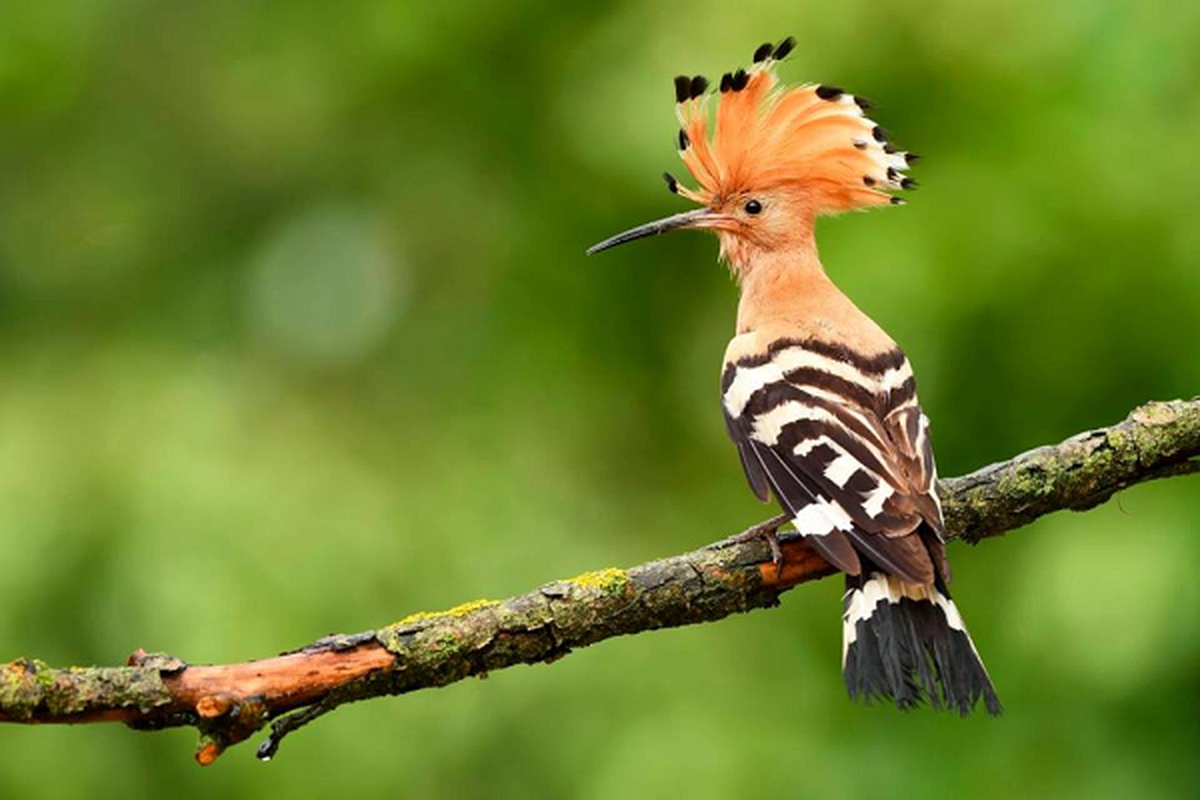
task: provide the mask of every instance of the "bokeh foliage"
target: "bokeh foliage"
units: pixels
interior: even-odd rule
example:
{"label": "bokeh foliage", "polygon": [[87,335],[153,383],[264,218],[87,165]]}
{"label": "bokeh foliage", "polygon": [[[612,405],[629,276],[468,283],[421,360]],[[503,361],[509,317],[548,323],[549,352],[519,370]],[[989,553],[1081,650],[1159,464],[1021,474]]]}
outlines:
{"label": "bokeh foliage", "polygon": [[[666,555],[738,530],[765,514],[745,488],[719,418],[716,377],[736,298],[708,237],[678,235],[585,260],[583,247],[620,228],[683,208],[657,176],[676,167],[670,77],[678,72],[717,74],[745,61],[759,41],[793,33],[801,43],[782,75],[839,84],[875,100],[877,118],[924,159],[912,205],[823,222],[821,252],[834,277],[908,349],[947,475],[1120,418],[1141,400],[1195,395],[1200,385],[1200,148],[1200,5],[1181,3],[1060,2],[616,3],[203,2],[6,0],[0,21],[0,659],[28,654],[60,664],[117,663],[138,645],[198,661],[240,660],[478,597],[503,597],[559,576]],[[293,738],[269,767],[242,747],[205,772],[190,763],[191,732],[139,735],[117,727],[0,730],[0,796],[256,797],[326,788],[403,797],[822,796],[1183,796],[1197,781],[1199,489],[1194,479],[1142,487],[1087,515],[1059,515],[977,549],[953,547],[959,598],[1009,711],[1000,721],[851,706],[839,682],[839,583],[801,587],[775,612],[603,644],[550,667],[520,669],[439,691],[346,708]]]}

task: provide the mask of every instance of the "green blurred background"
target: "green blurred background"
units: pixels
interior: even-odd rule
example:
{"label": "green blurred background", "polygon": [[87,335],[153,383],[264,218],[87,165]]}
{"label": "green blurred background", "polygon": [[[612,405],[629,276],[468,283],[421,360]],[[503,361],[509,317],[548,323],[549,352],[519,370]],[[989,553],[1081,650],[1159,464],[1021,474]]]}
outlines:
{"label": "green blurred background", "polygon": [[[1200,65],[1200,5],[1184,3],[838,3],[539,4],[368,2],[6,2],[0,21],[0,659],[33,656],[58,664],[118,664],[139,645],[203,663],[246,659],[478,597],[505,597],[561,576],[673,554],[739,530],[767,513],[748,493],[720,419],[716,380],[737,297],[709,236],[681,234],[585,259],[584,247],[626,226],[682,209],[658,175],[676,169],[671,77],[679,72],[716,74],[746,62],[757,43],[795,33],[800,44],[782,76],[839,84],[875,100],[874,117],[925,158],[911,206],[823,221],[819,241],[833,277],[910,352],[935,429],[941,472],[950,476],[1121,417],[1141,400],[1194,396],[1200,388]],[[839,679],[839,581],[793,591],[780,610],[605,643],[548,667],[519,668],[445,689],[347,707],[292,738],[269,766],[243,744],[207,771],[193,765],[194,731],[137,734],[118,726],[0,729],[0,796],[265,797],[339,790],[404,797],[1183,796],[1198,784],[1200,483],[1184,479],[1136,488],[1089,514],[1055,516],[976,549],[953,546],[959,599],[1008,709],[1000,721],[852,706]]]}

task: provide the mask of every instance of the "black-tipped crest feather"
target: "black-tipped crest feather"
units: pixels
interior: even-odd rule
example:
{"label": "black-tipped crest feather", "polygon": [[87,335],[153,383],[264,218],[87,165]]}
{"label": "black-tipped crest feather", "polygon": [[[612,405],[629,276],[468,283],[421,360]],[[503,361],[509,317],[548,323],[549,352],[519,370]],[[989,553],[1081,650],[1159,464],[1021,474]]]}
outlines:
{"label": "black-tipped crest feather", "polygon": [[687,101],[690,96],[691,79],[688,76],[680,75],[674,78],[675,99],[677,103],[681,103]]}
{"label": "black-tipped crest feather", "polygon": [[[817,215],[837,214],[854,209],[888,204],[888,191],[900,189],[901,176],[883,177],[888,167],[904,171],[909,164],[887,141],[888,133],[863,111],[872,104],[832,84],[801,84],[789,86],[781,82],[776,63],[795,49],[795,38],[786,37],[773,46],[765,44],[754,49],[754,66],[724,73],[714,82],[712,103],[694,102],[710,88],[703,76],[678,76],[675,86],[679,104],[676,110],[684,134],[679,137],[679,151],[683,162],[699,186],[694,189],[680,183],[678,193],[697,203],[712,205],[718,200],[769,189],[788,181],[810,189]],[[865,174],[881,184],[873,187],[861,179]]]}

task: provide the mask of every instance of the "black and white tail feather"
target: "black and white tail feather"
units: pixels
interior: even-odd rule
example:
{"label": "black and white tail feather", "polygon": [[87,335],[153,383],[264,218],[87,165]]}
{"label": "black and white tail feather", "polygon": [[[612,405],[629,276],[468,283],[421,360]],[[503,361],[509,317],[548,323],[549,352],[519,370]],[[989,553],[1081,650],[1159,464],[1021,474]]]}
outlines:
{"label": "black and white tail feather", "polygon": [[953,600],[940,580],[929,587],[906,583],[880,572],[846,577],[843,624],[843,674],[850,698],[867,700],[890,699],[904,711],[919,706],[925,697],[934,709],[946,708],[967,716],[981,698],[989,714],[999,715],[1002,708],[991,681]]}

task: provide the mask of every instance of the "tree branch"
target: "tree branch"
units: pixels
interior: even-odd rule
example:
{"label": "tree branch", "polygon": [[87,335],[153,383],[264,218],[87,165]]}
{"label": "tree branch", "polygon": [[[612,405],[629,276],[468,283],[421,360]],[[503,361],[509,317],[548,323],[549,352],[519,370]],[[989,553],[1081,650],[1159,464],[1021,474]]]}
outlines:
{"label": "tree branch", "polygon": [[[774,606],[788,588],[835,572],[806,543],[795,538],[783,540],[784,564],[777,572],[765,542],[726,540],[692,552],[626,569],[606,569],[551,583],[505,601],[474,601],[443,612],[414,614],[379,630],[323,638],[304,648],[272,658],[229,665],[191,665],[166,655],[135,652],[125,667],[56,668],[21,658],[0,668],[0,722],[36,724],[122,721],[141,731],[192,725],[202,733],[196,759],[209,765],[227,748],[269,724],[272,730],[257,752],[265,760],[273,757],[283,736],[344,703],[440,686],[510,666],[553,661],[578,648],[620,635],[717,620],[737,612]],[[949,535],[973,543],[1006,532],[1059,509],[1087,510],[1134,483],[1200,471],[1200,397],[1191,400],[1149,403],[1134,410],[1123,423],[1077,435],[1058,445],[1043,447],[940,484]]]}

